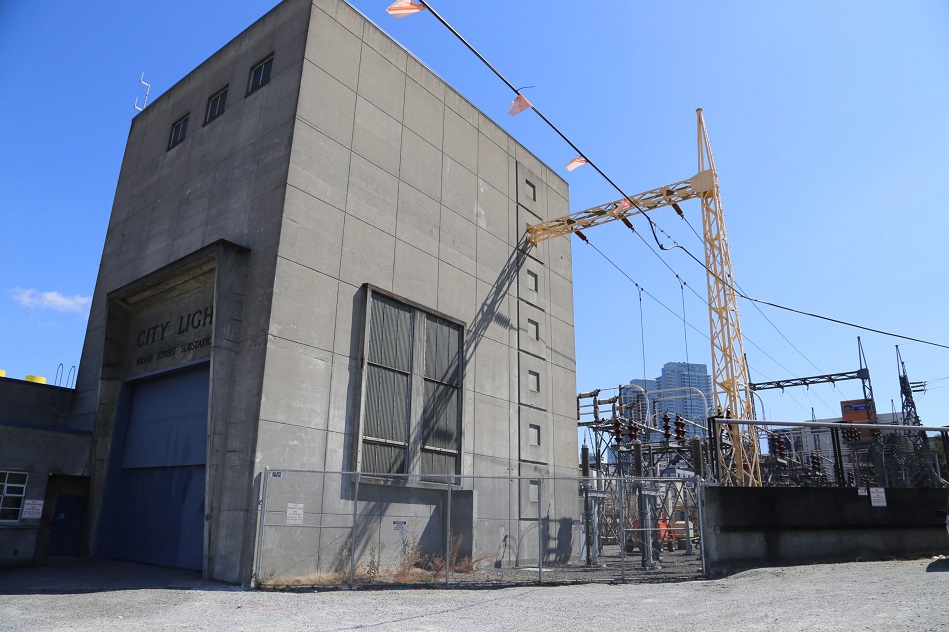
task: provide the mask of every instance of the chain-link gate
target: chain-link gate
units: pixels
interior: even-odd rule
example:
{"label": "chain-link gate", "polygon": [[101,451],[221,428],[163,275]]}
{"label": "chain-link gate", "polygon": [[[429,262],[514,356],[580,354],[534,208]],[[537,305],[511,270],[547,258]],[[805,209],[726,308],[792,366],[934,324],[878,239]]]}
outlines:
{"label": "chain-link gate", "polygon": [[417,477],[271,469],[264,470],[254,572],[257,586],[451,585],[638,581],[655,582],[688,580],[703,577],[701,480],[695,478],[671,479],[604,476],[587,478],[507,477]]}

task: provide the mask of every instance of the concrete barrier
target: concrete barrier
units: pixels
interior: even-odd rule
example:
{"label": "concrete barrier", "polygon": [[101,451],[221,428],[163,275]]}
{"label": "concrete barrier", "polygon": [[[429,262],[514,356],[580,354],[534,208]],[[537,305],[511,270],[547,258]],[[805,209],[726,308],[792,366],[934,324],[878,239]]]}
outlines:
{"label": "concrete barrier", "polygon": [[949,536],[946,531],[945,520],[948,490],[892,488],[884,489],[885,506],[872,506],[870,495],[860,495],[856,488],[755,488],[705,487],[704,542],[710,576],[718,576],[741,569],[764,566],[901,558],[905,559],[949,552]]}

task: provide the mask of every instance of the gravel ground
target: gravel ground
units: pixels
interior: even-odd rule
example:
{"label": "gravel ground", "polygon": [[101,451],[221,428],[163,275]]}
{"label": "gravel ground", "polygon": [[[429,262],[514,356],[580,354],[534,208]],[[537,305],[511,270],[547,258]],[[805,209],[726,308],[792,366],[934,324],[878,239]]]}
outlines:
{"label": "gravel ground", "polygon": [[949,558],[756,569],[718,580],[655,584],[536,586],[475,590],[398,590],[319,592],[248,591],[211,582],[200,582],[190,589],[136,589],[64,594],[38,592],[0,596],[0,631],[209,630],[247,631],[316,630],[451,630],[455,631],[600,629],[700,631],[778,630],[949,630]]}

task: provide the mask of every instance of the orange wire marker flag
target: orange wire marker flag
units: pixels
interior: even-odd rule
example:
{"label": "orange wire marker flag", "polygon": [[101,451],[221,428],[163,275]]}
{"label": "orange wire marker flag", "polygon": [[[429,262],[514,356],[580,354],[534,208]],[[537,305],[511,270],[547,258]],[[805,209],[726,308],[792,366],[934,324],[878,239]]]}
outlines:
{"label": "orange wire marker flag", "polygon": [[529,101],[522,95],[520,93],[514,100],[509,108],[508,113],[513,116],[533,107]]}
{"label": "orange wire marker flag", "polygon": [[397,0],[385,10],[395,18],[401,18],[421,11],[425,9],[425,6],[421,4],[416,4],[411,0]]}
{"label": "orange wire marker flag", "polygon": [[580,166],[588,163],[587,159],[581,155],[575,158],[569,162],[565,165],[568,171],[572,171]]}
{"label": "orange wire marker flag", "polygon": [[631,203],[625,198],[620,201],[616,208],[611,212],[614,216],[618,218],[623,212],[631,207]]}

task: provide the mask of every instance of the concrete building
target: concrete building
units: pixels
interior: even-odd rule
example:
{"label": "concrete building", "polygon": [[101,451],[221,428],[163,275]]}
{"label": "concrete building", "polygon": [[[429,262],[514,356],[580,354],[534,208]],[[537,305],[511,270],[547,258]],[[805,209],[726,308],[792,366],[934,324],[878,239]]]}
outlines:
{"label": "concrete building", "polygon": [[663,365],[660,376],[656,378],[656,385],[657,391],[669,394],[662,397],[661,408],[671,414],[678,414],[685,418],[701,423],[708,416],[706,406],[712,403],[711,377],[708,373],[707,365],[703,364],[680,362],[668,362]]}
{"label": "concrete building", "polygon": [[[538,539],[567,557],[577,552],[569,537],[520,529],[521,516],[537,517],[539,500],[525,491],[514,503],[475,476],[575,476],[577,472],[576,394],[570,241],[558,238],[530,248],[524,241],[525,226],[569,213],[567,183],[343,0],[286,0],[159,97],[132,121],[101,261],[74,397],[65,426],[86,436],[91,452],[80,474],[88,477],[88,510],[83,535],[90,554],[203,570],[207,578],[247,582],[252,571],[263,467],[412,475],[416,481],[394,486],[384,475],[358,489],[386,498],[380,509],[435,522],[438,495],[425,488],[424,477],[457,476],[457,516],[467,516],[466,538],[489,548],[499,537],[537,555]],[[351,513],[353,490],[342,476],[322,488],[323,512]],[[566,488],[544,500],[546,516],[576,518],[576,488]]]}
{"label": "concrete building", "polygon": [[633,379],[626,385],[621,386],[620,390],[625,402],[635,402],[643,398],[648,404],[649,423],[654,425],[656,416],[660,416],[667,412],[672,416],[677,414],[699,426],[689,425],[687,429],[689,436],[703,435],[698,426],[704,428],[707,415],[706,406],[713,404],[711,380],[705,364],[678,362],[668,362],[663,365],[660,375],[654,379]]}

